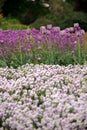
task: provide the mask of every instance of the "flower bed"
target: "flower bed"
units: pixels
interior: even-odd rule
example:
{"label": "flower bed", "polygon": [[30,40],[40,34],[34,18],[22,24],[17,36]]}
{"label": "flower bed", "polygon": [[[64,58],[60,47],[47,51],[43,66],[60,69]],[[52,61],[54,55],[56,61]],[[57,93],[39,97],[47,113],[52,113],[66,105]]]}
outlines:
{"label": "flower bed", "polygon": [[78,65],[69,65],[65,67],[66,66],[52,65],[45,65],[43,64],[39,65],[27,64],[17,68],[16,69],[5,67],[7,68],[0,68],[0,130],[53,130],[87,130],[87,65],[82,65],[84,66]]}
{"label": "flower bed", "polygon": [[30,63],[37,64],[41,63],[48,64],[58,64],[62,65],[75,64],[84,64],[84,63],[87,59],[87,51],[83,51],[85,50],[83,49],[85,44],[83,36],[85,33],[83,29],[81,29],[78,23],[75,23],[73,27],[66,28],[63,30],[60,29],[60,27],[52,27],[52,25],[42,26],[41,25],[40,30],[35,29],[29,30],[31,29],[23,30],[14,30],[16,31],[10,30],[0,30],[0,66],[10,66],[17,67],[26,63]]}
{"label": "flower bed", "polygon": [[[79,42],[80,44],[84,44],[83,34],[85,34],[85,31],[82,29],[80,27],[78,23],[75,23],[73,27],[70,27],[63,30],[60,29],[60,27],[52,27],[52,25],[47,25],[47,27],[43,26],[40,27],[40,30],[35,29],[29,30],[31,29],[21,30],[2,30],[1,28],[0,33],[0,54],[1,56],[5,54],[7,55],[6,51],[10,53],[10,51],[17,51],[18,49],[23,51],[25,50],[26,52],[29,48],[29,51],[32,47],[37,46],[37,47],[42,45],[43,44],[49,44],[49,47],[52,43],[54,47],[56,43],[60,50],[68,49],[75,50],[76,48],[77,43]],[[6,49],[4,53],[3,54],[3,50],[1,50],[1,44],[3,48],[3,45],[7,50]]]}

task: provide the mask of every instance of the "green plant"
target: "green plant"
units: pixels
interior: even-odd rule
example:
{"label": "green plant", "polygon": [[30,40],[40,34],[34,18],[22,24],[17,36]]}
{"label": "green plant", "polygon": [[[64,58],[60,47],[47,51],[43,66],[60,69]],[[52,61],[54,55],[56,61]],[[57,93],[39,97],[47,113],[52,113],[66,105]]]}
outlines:
{"label": "green plant", "polygon": [[5,18],[3,17],[0,21],[0,28],[6,30],[10,29],[11,30],[20,30],[29,28],[31,27],[21,24],[20,21],[18,19],[12,18],[11,17]]}
{"label": "green plant", "polygon": [[44,16],[45,17],[41,17],[36,20],[36,21],[29,25],[31,28],[35,28],[34,27],[38,29],[42,26],[44,25],[44,26],[48,24],[53,24],[53,21],[50,19]]}
{"label": "green plant", "polygon": [[87,52],[81,49],[79,45],[79,43],[76,51],[75,53],[74,53],[68,50],[69,51],[61,51],[57,49],[59,48],[56,48],[50,47],[48,50],[47,45],[40,50],[39,51],[36,47],[31,50],[33,51],[31,51],[29,56],[24,53],[24,52],[20,50],[16,53],[12,53],[11,51],[11,54],[7,57],[5,56],[4,58],[0,59],[0,66],[3,67],[9,66],[7,67],[13,66],[14,68],[18,68],[17,67],[27,63],[39,64],[43,63],[44,64],[57,64],[61,65],[76,64],[85,64],[87,60]]}
{"label": "green plant", "polygon": [[87,30],[87,13],[80,12],[76,12],[73,11],[69,12],[63,14],[63,13],[60,15],[59,16],[55,21],[55,24],[58,25],[63,29],[73,25],[73,23],[79,23],[81,28],[83,28],[86,32]]}

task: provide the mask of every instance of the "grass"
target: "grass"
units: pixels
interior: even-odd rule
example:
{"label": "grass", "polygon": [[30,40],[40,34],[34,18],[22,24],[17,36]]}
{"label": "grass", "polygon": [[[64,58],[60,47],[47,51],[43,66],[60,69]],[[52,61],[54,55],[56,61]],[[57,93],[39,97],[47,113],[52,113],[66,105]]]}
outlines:
{"label": "grass", "polygon": [[11,30],[20,30],[30,28],[29,26],[21,24],[20,21],[14,18],[4,18],[3,15],[0,15],[0,28],[6,30],[10,29]]}

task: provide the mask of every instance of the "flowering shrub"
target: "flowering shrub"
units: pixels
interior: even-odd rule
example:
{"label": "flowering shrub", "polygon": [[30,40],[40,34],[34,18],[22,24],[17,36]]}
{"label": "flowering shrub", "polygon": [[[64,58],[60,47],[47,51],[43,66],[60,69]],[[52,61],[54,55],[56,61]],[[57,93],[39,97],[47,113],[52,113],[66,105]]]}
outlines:
{"label": "flowering shrub", "polygon": [[82,65],[84,66],[78,65],[70,65],[66,67],[65,66],[53,65],[45,65],[43,64],[39,65],[27,64],[22,66],[17,69],[9,68],[0,68],[0,130],[37,130],[86,130],[87,128],[87,65]]}
{"label": "flowering shrub", "polygon": [[87,58],[85,55],[86,54],[82,52],[84,44],[85,44],[84,41],[83,37],[84,33],[85,33],[83,29],[80,28],[78,23],[76,23],[75,22],[74,27],[67,28],[63,30],[60,29],[60,27],[52,27],[52,25],[47,25],[47,27],[43,26],[41,26],[40,30],[35,29],[29,30],[31,29],[23,30],[15,30],[17,31],[9,30],[0,30],[0,58],[2,58],[1,64],[2,62],[6,62],[5,63],[2,63],[7,66],[12,66],[16,67],[14,64],[16,63],[17,66],[22,65],[27,62],[28,63],[36,63],[55,64],[64,64],[66,65],[71,63],[74,64],[80,63],[78,64],[84,64],[84,60],[87,60],[84,58]]}

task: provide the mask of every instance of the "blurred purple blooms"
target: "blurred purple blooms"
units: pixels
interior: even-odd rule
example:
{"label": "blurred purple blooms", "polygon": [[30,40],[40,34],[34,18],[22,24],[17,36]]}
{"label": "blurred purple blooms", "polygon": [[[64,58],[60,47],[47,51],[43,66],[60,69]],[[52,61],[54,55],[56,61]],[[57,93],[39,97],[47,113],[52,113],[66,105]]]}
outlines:
{"label": "blurred purple blooms", "polygon": [[[25,52],[28,50],[31,50],[34,46],[38,46],[38,42],[41,47],[40,43],[41,44],[45,44],[44,43],[48,44],[49,47],[51,43],[53,45],[57,44],[58,48],[58,49],[63,50],[69,49],[69,50],[73,51],[73,49],[75,50],[77,45],[74,43],[78,43],[78,42],[82,45],[84,45],[84,41],[83,36],[85,33],[86,32],[82,29],[80,27],[78,23],[76,23],[75,22],[74,27],[67,28],[63,30],[60,29],[60,27],[52,27],[52,25],[50,24],[46,26],[42,26],[41,25],[40,30],[35,29],[29,30],[31,29],[23,30],[14,30],[16,31],[10,30],[0,30],[0,54],[4,55],[8,55],[11,52],[15,52],[19,50],[21,48],[22,51]],[[2,52],[6,51],[5,52],[5,53]]]}

